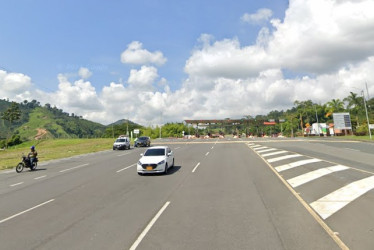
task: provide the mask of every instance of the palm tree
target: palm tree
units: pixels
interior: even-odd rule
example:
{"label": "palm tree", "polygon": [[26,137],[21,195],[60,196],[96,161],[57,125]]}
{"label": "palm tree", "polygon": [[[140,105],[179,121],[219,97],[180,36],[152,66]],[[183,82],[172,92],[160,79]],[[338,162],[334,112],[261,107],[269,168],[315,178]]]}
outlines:
{"label": "palm tree", "polygon": [[348,108],[349,112],[356,116],[357,126],[359,126],[359,113],[361,113],[364,109],[363,105],[363,101],[362,97],[358,96],[356,93],[350,92],[350,95],[342,100],[348,103],[347,106],[347,110]]}
{"label": "palm tree", "polygon": [[331,101],[327,102],[327,106],[328,110],[329,113],[340,112],[344,111],[344,102],[339,99],[332,99]]}

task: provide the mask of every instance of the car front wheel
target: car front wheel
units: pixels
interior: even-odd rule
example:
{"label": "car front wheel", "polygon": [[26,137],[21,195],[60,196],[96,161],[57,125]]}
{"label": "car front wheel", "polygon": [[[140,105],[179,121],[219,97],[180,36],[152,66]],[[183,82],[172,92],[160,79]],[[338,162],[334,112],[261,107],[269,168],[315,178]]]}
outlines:
{"label": "car front wheel", "polygon": [[168,164],[166,162],[165,167],[164,174],[166,175],[168,172]]}

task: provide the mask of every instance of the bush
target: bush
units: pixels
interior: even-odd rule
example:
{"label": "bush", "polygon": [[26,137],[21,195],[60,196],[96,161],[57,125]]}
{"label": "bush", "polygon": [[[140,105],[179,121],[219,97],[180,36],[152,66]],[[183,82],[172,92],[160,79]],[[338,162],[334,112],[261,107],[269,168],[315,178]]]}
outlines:
{"label": "bush", "polygon": [[13,135],[12,137],[8,142],[8,146],[13,146],[18,145],[22,143],[22,141],[20,137],[20,135]]}
{"label": "bush", "polygon": [[356,130],[354,134],[358,136],[362,136],[367,135],[368,131],[368,129],[367,124],[364,124],[360,125],[360,126],[356,128]]}

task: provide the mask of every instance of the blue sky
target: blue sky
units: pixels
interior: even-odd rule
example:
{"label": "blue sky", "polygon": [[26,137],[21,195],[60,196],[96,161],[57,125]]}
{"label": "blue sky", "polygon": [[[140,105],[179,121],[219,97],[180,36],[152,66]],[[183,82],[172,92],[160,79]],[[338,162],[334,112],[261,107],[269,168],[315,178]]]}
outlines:
{"label": "blue sky", "polygon": [[[0,38],[0,97],[18,101],[33,99],[81,115],[85,118],[106,124],[125,118],[147,125],[197,118],[220,118],[264,114],[272,110],[292,108],[293,101],[312,98],[316,102],[328,101],[331,97],[344,98],[355,87],[361,88],[361,83],[367,81],[372,92],[373,75],[368,70],[373,62],[373,15],[367,11],[373,5],[372,1],[285,0],[271,1],[232,1],[228,0],[216,1],[61,1],[24,0],[20,1],[2,1],[0,12],[1,33]],[[121,103],[121,109],[115,104]],[[361,34],[358,38],[356,30]],[[313,86],[313,91],[307,88]]]}
{"label": "blue sky", "polygon": [[182,69],[201,33],[213,34],[216,39],[231,38],[237,36],[245,43],[252,44],[259,27],[254,27],[240,21],[240,17],[246,12],[255,12],[258,8],[273,7],[282,17],[288,1],[278,1],[274,5],[273,1],[172,1],[142,0],[134,1],[35,1],[3,1],[0,22],[6,24],[2,29],[0,53],[1,57],[1,67],[10,71],[21,72],[31,76],[35,85],[46,90],[56,90],[57,84],[56,75],[62,72],[78,71],[80,67],[88,67],[93,73],[91,80],[95,86],[102,86],[112,81],[117,81],[119,77],[127,78],[130,67],[121,63],[119,55],[132,40],[141,41],[149,51],[161,50],[168,59],[168,63],[159,69],[160,74],[167,78],[171,83],[172,87],[178,86],[186,76]]}

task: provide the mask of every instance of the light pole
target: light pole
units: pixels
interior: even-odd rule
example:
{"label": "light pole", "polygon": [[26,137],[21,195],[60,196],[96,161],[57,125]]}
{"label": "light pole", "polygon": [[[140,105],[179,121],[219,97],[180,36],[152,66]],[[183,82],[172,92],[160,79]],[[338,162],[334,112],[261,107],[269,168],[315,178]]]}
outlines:
{"label": "light pole", "polygon": [[365,96],[364,97],[364,92],[362,89],[362,95],[363,97],[365,110],[366,114],[367,122],[368,130],[370,139],[372,139],[371,131],[370,128],[370,124],[368,114],[366,103]]}
{"label": "light pole", "polygon": [[318,134],[320,137],[320,127],[317,113],[316,106],[315,104],[314,106],[315,112],[317,123]]}

